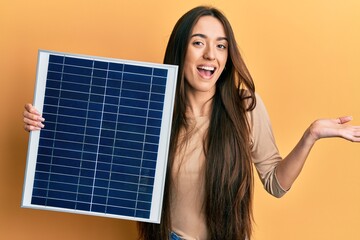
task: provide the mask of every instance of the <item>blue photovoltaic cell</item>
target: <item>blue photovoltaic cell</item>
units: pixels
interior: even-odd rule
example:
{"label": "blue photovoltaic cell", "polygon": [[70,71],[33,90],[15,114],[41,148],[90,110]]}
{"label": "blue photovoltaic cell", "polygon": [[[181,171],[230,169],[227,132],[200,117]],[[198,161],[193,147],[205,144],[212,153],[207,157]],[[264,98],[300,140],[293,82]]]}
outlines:
{"label": "blue photovoltaic cell", "polygon": [[43,116],[46,120],[44,129],[40,133],[31,201],[31,205],[36,205],[99,213],[119,215],[146,219],[150,217],[155,174],[167,79],[167,69],[107,61],[100,59],[90,59],[54,53],[49,55],[43,110]]}

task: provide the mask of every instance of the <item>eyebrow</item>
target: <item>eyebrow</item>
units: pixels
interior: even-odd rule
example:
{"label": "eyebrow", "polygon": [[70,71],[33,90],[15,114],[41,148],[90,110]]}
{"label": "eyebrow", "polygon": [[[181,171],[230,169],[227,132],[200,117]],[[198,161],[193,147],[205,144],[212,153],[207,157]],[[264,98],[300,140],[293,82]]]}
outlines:
{"label": "eyebrow", "polygon": [[[199,33],[191,35],[191,38],[196,37],[200,37],[205,39],[208,38],[206,35]],[[217,38],[218,42],[219,40],[223,40],[228,41],[227,37],[219,37]]]}

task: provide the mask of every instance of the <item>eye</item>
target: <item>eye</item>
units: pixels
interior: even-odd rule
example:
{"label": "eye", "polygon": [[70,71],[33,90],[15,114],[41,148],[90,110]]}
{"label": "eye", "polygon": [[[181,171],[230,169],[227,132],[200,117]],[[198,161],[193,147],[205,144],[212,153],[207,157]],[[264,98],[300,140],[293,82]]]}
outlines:
{"label": "eye", "polygon": [[227,49],[227,46],[224,44],[218,44],[217,47],[221,49]]}
{"label": "eye", "polygon": [[194,41],[192,44],[195,46],[200,46],[204,45],[203,42],[199,41]]}

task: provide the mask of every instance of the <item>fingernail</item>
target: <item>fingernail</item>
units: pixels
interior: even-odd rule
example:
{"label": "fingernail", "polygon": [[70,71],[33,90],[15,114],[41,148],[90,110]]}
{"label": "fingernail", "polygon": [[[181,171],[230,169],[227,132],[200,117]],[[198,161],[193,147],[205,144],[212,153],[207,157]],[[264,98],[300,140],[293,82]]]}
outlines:
{"label": "fingernail", "polygon": [[37,126],[41,128],[44,128],[44,124],[40,123],[38,123]]}
{"label": "fingernail", "polygon": [[42,122],[44,122],[46,120],[42,117],[38,117],[38,120]]}

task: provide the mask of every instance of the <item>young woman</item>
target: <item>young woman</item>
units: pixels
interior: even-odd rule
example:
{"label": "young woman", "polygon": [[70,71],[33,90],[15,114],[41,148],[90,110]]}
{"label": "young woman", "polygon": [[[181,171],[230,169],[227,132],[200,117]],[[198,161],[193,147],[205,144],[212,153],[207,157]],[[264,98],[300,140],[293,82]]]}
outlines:
{"label": "young woman", "polygon": [[[201,6],[191,10],[181,17],[173,29],[165,54],[164,63],[179,65],[179,70],[171,136],[168,168],[161,224],[139,223],[140,239],[152,240],[157,239],[211,239],[242,240],[251,237],[252,223],[253,174],[252,167],[253,162],[266,190],[275,197],[281,197],[291,186],[299,174],[312,147],[318,139],[329,137],[341,137],[350,141],[360,142],[360,127],[345,125],[352,117],[342,117],[335,119],[324,119],[313,122],[290,154],[283,159],[279,155],[273,136],[270,122],[262,100],[255,92],[254,83],[239,53],[232,29],[226,17],[217,9]],[[44,120],[31,104],[26,104],[24,114],[25,129],[29,131],[42,129]]]}

